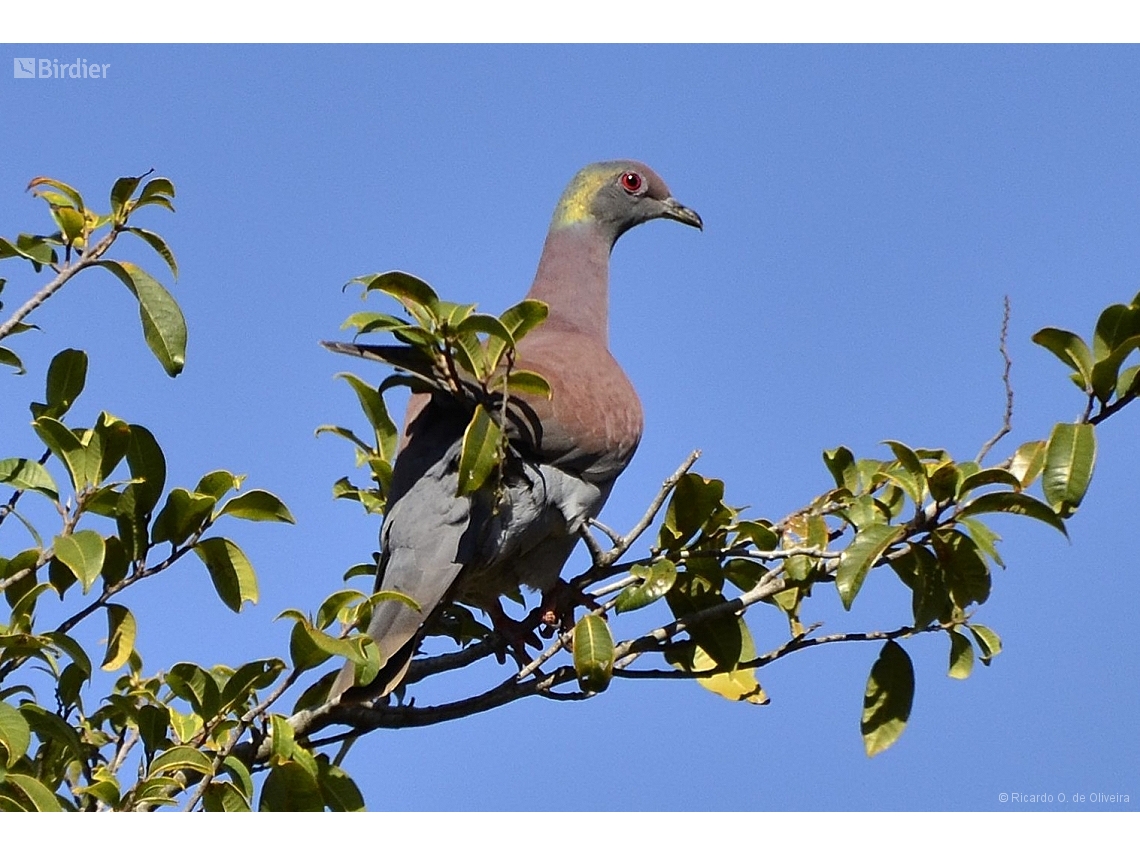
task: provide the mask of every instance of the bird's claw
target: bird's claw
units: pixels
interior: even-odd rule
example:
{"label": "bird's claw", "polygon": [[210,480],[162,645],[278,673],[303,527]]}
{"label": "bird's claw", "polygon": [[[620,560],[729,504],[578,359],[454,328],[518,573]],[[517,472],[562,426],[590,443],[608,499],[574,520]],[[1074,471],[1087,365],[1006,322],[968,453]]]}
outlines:
{"label": "bird's claw", "polygon": [[555,587],[545,594],[541,606],[541,632],[546,639],[552,637],[556,631],[567,632],[571,631],[575,623],[574,614],[576,607],[581,606],[593,611],[599,608],[596,599],[560,579]]}

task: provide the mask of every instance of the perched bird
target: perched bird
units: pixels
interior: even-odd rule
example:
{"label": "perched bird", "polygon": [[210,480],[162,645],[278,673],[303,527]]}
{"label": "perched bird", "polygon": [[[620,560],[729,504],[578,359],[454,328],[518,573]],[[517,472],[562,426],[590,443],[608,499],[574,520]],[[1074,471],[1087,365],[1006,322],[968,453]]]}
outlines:
{"label": "perched bird", "polygon": [[[552,398],[526,397],[530,429],[512,434],[513,451],[498,493],[488,488],[458,497],[458,459],[471,410],[446,394],[415,394],[409,404],[402,446],[396,459],[382,531],[376,589],[401,591],[421,606],[418,611],[395,599],[377,603],[367,632],[378,646],[385,665],[369,693],[374,696],[390,692],[402,680],[418,642],[419,630],[441,602],[464,602],[501,617],[500,596],[522,585],[548,593],[554,586],[587,521],[597,515],[640,441],[643,425],[642,407],[633,386],[608,349],[608,260],[616,240],[632,226],[663,217],[702,229],[699,214],[675,200],[663,180],[648,166],[631,160],[588,165],[573,178],[556,206],[529,297],[549,305],[547,321],[520,341],[515,366],[542,374],[551,385]],[[353,684],[353,665],[348,663],[334,684],[329,698],[336,699]],[[367,357],[366,345],[339,349]]]}

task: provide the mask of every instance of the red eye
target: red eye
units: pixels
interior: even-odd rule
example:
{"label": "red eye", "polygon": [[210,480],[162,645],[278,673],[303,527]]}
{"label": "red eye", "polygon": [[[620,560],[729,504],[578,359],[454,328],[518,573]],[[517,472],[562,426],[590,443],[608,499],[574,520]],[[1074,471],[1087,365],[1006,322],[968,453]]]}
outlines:
{"label": "red eye", "polygon": [[627,172],[621,176],[620,182],[623,189],[629,193],[637,193],[643,187],[643,179],[637,172]]}

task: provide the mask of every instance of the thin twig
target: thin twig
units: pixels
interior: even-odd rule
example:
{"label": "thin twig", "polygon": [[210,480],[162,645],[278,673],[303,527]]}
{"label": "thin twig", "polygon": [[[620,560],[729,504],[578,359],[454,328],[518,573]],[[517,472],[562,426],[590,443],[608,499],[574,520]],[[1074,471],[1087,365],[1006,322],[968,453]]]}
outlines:
{"label": "thin twig", "polygon": [[0,339],[6,338],[23,319],[58,291],[73,277],[82,270],[93,265],[108,250],[120,233],[118,228],[114,228],[89,250],[84,251],[75,263],[60,269],[56,277],[42,288],[12,314],[7,320],[0,324]]}
{"label": "thin twig", "polygon": [[1011,309],[1009,296],[1004,296],[1004,309],[999,344],[999,350],[1003,359],[1004,367],[1002,378],[1005,391],[1005,409],[1002,426],[997,433],[982,446],[975,460],[979,465],[996,444],[1011,431],[1014,400],[1014,394],[1010,378],[1012,363],[1007,347],[1008,331]]}
{"label": "thin twig", "polygon": [[694,464],[701,454],[700,450],[694,450],[674,473],[662,483],[661,488],[643,516],[627,534],[616,538],[613,548],[594,559],[592,567],[569,582],[572,587],[580,590],[610,575],[607,571],[630,547],[650,525],[676,485]]}

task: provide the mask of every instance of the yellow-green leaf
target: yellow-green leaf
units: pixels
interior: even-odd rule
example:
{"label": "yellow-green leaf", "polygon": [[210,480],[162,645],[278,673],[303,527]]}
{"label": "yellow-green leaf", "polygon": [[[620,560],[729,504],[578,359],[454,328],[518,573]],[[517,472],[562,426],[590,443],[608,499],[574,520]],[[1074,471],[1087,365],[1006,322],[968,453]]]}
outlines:
{"label": "yellow-green leaf", "polygon": [[1054,428],[1049,439],[1042,482],[1042,487],[1046,500],[1061,517],[1071,516],[1083,499],[1091,480],[1096,458],[1096,441],[1094,425],[1087,423],[1058,423]]}
{"label": "yellow-green leaf", "polygon": [[14,792],[23,797],[18,799],[20,806],[36,812],[59,812],[63,810],[55,796],[45,785],[30,775],[8,772],[0,783],[0,793],[4,788]]}
{"label": "yellow-green leaf", "polygon": [[20,710],[0,700],[0,768],[10,768],[26,753],[30,745],[31,731]]}
{"label": "yellow-green leaf", "polygon": [[201,751],[191,746],[183,745],[169,749],[155,758],[150,765],[147,776],[153,776],[163,772],[187,769],[204,774],[211,772],[213,768],[212,761]]}
{"label": "yellow-green leaf", "polygon": [[842,554],[836,573],[836,585],[845,608],[849,610],[869,571],[902,531],[902,527],[875,523],[859,531],[853,541]]}
{"label": "yellow-green leaf", "polygon": [[138,301],[142,325],[146,342],[168,375],[177,376],[184,368],[187,340],[187,331],[185,319],[177,303],[171,295],[160,283],[139,267],[128,262],[102,260],[95,263],[113,273],[134,295]]}
{"label": "yellow-green leaf", "polygon": [[578,621],[573,632],[573,660],[580,688],[584,691],[593,692],[603,691],[612,679],[614,660],[614,641],[607,623],[602,617],[592,614],[587,614]]}
{"label": "yellow-green leaf", "polygon": [[114,671],[126,664],[134,650],[134,646],[137,635],[137,625],[134,616],[126,607],[116,604],[111,604],[106,607],[108,622],[108,637],[106,654],[101,666],[103,670]]}
{"label": "yellow-green leaf", "polygon": [[255,604],[258,600],[258,587],[255,573],[249,560],[236,544],[225,538],[210,538],[201,541],[194,547],[194,551],[207,567],[216,591],[225,605],[235,612],[239,612],[243,603],[247,601]]}
{"label": "yellow-green leaf", "polygon": [[915,686],[913,666],[909,656],[902,647],[893,641],[887,641],[871,670],[865,692],[861,725],[865,751],[870,758],[890,747],[901,735],[906,726],[911,711]]}
{"label": "yellow-green leaf", "polygon": [[1016,451],[1010,463],[1009,472],[1017,478],[1023,488],[1029,487],[1041,472],[1045,463],[1046,442],[1042,440],[1034,440],[1022,444]]}
{"label": "yellow-green leaf", "polygon": [[95,531],[85,530],[68,535],[56,536],[53,542],[53,550],[57,559],[70,569],[82,586],[83,594],[87,593],[102,571],[106,552],[104,539]]}
{"label": "yellow-green leaf", "polygon": [[614,609],[619,613],[631,611],[645,607],[661,598],[670,590],[677,576],[676,564],[668,559],[660,559],[649,566],[635,564],[630,571],[632,575],[642,580],[626,588],[617,596]]}
{"label": "yellow-green leaf", "polygon": [[974,656],[973,646],[967,637],[961,632],[960,628],[956,627],[949,633],[950,639],[950,646],[948,675],[952,678],[962,680],[968,678],[973,668]]}
{"label": "yellow-green leaf", "polygon": [[458,496],[468,495],[482,487],[494,471],[500,460],[500,452],[502,437],[502,429],[481,405],[478,405],[465,431],[458,470]]}
{"label": "yellow-green leaf", "polygon": [[1086,343],[1078,336],[1070,331],[1053,328],[1044,328],[1033,335],[1032,340],[1047,349],[1080,375],[1085,390],[1091,390],[1091,379],[1093,363],[1093,357]]}
{"label": "yellow-green leaf", "polygon": [[273,494],[261,489],[254,489],[231,498],[217,513],[217,517],[228,514],[241,519],[256,521],[276,521],[294,524],[295,520],[283,502]]}

